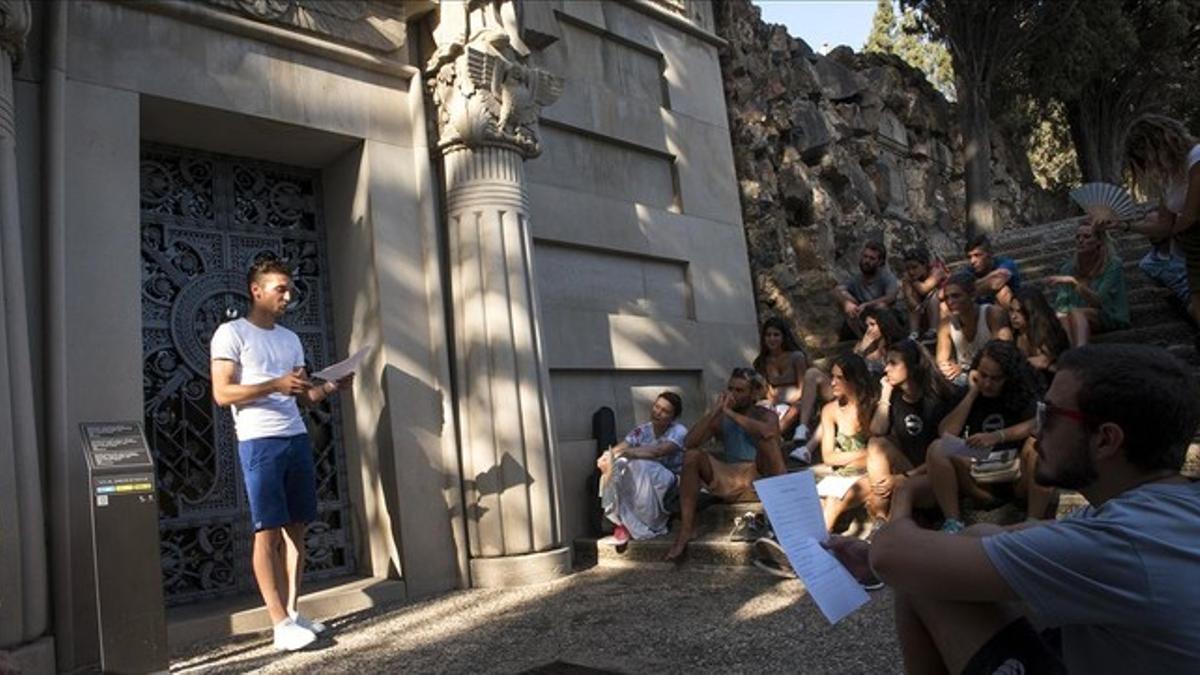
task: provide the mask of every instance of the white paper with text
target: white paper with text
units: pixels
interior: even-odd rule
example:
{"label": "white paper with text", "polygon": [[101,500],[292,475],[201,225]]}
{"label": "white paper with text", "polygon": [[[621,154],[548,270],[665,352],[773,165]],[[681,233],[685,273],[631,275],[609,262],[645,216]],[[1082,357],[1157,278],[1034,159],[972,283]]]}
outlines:
{"label": "white paper with text", "polygon": [[862,587],[836,558],[820,545],[828,538],[815,481],[811,470],[756,480],[755,487],[770,520],[771,526],[795,571],[818,607],[831,624],[835,624],[868,601],[869,597]]}
{"label": "white paper with text", "polygon": [[364,358],[371,348],[370,346],[366,346],[357,351],[355,354],[344,360],[334,364],[312,374],[311,378],[329,381],[336,381],[356,372]]}

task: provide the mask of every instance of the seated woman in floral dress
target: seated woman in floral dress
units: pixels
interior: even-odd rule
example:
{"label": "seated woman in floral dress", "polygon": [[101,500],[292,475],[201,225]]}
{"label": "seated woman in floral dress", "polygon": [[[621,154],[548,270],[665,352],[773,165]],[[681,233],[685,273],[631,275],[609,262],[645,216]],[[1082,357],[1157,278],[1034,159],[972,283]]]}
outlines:
{"label": "seated woman in floral dress", "polygon": [[676,421],[682,411],[682,398],[674,392],[666,391],[658,395],[651,407],[650,421],[637,426],[627,434],[623,441],[605,452],[596,462],[601,472],[600,489],[602,507],[606,517],[615,524],[613,536],[620,543],[633,539],[644,539],[667,534],[670,514],[664,503],[665,496],[676,484],[683,462],[684,441],[688,429]]}

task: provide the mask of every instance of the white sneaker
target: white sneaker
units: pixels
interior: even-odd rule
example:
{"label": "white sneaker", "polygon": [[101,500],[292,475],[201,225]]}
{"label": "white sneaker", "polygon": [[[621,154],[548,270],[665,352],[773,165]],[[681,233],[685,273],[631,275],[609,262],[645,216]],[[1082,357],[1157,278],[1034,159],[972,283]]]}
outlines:
{"label": "white sneaker", "polygon": [[792,439],[802,444],[808,440],[809,434],[809,430],[806,424],[801,423],[797,425]]}
{"label": "white sneaker", "polygon": [[287,618],[275,625],[273,630],[274,636],[274,646],[277,651],[294,651],[302,649],[316,640],[316,635],[310,630],[299,625],[292,618]]}
{"label": "white sneaker", "polygon": [[290,616],[294,623],[316,634],[324,633],[327,629],[326,625],[318,621],[307,618],[297,612],[291,612]]}
{"label": "white sneaker", "polygon": [[790,456],[791,457],[800,463],[807,464],[811,463],[811,456],[809,450],[806,445],[800,445],[791,451]]}

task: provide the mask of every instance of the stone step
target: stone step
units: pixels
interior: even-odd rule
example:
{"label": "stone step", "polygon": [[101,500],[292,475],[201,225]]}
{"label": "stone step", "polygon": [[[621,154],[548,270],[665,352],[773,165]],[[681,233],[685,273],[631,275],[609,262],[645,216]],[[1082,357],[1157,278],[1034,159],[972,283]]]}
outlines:
{"label": "stone step", "polygon": [[[1060,255],[1065,257],[1073,253],[1075,248],[1074,230],[1067,236],[1058,238],[1025,242],[1018,245],[996,249],[999,254],[1016,260],[1019,264],[1024,260],[1043,255]],[[1143,235],[1131,234],[1116,235],[1112,240],[1122,257],[1133,256],[1140,258],[1151,247],[1148,241]],[[956,259],[965,263],[965,256]]]}
{"label": "stone step", "polygon": [[[630,542],[618,547],[611,536],[599,539],[588,537],[576,539],[574,543],[575,561],[581,566],[622,567],[648,565],[671,565],[664,559],[674,540],[674,533],[664,537]],[[689,544],[686,560],[689,564],[720,566],[745,566],[752,564],[752,544],[748,542],[729,542],[726,533],[711,533],[703,535]]]}
{"label": "stone step", "polygon": [[1192,345],[1194,340],[1194,333],[1189,325],[1180,319],[1165,321],[1150,325],[1140,325],[1135,322],[1135,327],[1129,329],[1097,334],[1092,341],[1100,343],[1123,342],[1146,344],[1151,344],[1181,350],[1181,353],[1187,353],[1186,348]]}

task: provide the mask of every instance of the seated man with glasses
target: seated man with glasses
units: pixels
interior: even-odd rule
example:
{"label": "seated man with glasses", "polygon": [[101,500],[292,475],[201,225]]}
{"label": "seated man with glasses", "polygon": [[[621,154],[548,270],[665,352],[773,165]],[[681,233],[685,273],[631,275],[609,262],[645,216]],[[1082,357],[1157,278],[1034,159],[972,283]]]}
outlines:
{"label": "seated man with glasses", "polygon": [[[1200,673],[1200,585],[1193,582],[1200,573],[1200,486],[1179,473],[1200,420],[1200,389],[1188,366],[1159,347],[1127,344],[1101,344],[1072,349],[1059,357],[1059,371],[1036,414],[1037,463],[1035,479],[1043,485],[1079,490],[1091,505],[1062,520],[1013,526],[975,525],[956,537],[919,528],[910,516],[917,479],[905,480],[893,500],[892,519],[870,543],[837,537],[826,545],[859,578],[875,575],[895,588],[896,625],[907,672],[996,673]],[[1061,645],[1046,641],[1039,629],[1060,629]]]}
{"label": "seated man with glasses", "polygon": [[[692,427],[684,441],[686,451],[679,481],[679,491],[682,523],[665,560],[672,561],[680,559],[694,535],[694,525],[700,488],[704,485],[713,496],[734,501],[753,489],[753,481],[763,476],[779,475],[786,471],[780,444],[778,417],[774,411],[755,404],[765,391],[765,382],[760,374],[752,368],[734,368],[725,391],[718,395],[714,404]],[[714,437],[721,442],[724,451],[719,455],[702,450],[701,446]]]}

